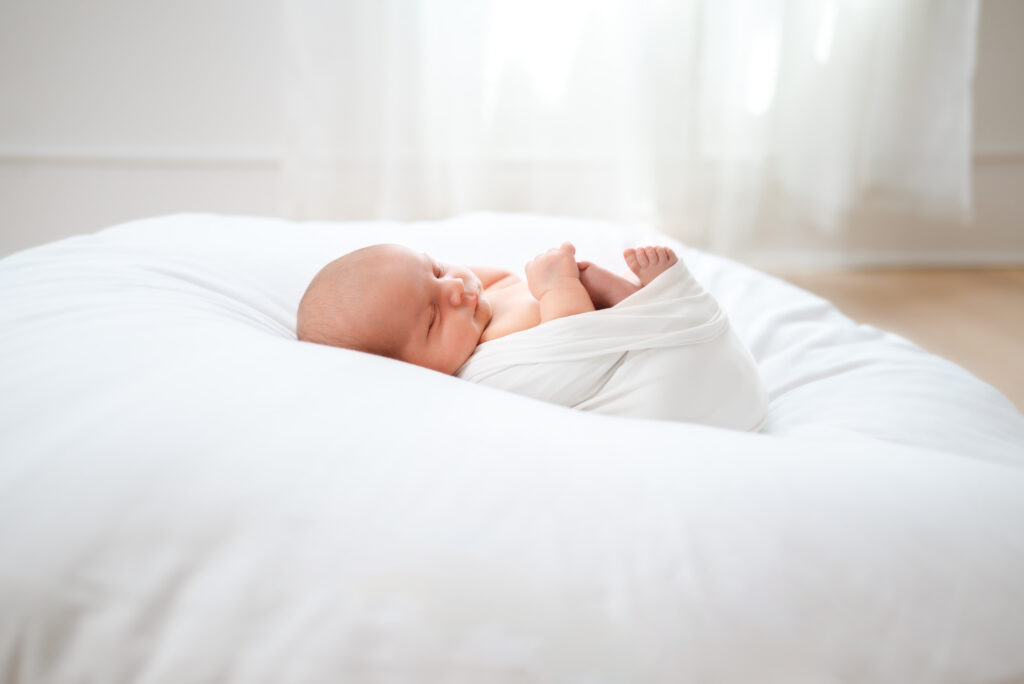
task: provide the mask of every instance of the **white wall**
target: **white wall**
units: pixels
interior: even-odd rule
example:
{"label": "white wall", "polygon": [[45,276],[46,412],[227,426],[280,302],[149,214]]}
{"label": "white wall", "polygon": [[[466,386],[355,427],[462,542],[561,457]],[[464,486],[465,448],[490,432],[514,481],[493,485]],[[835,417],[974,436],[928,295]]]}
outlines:
{"label": "white wall", "polygon": [[[283,138],[282,84],[287,77],[282,43],[281,0],[180,0],[174,3],[132,0],[44,0],[0,0],[0,254],[139,217],[179,211],[211,211],[262,215],[279,213],[279,162]],[[838,262],[1024,262],[1024,80],[1017,71],[1024,65],[1024,3],[1019,0],[982,0],[976,92],[975,220],[969,227],[882,216],[863,216],[847,239],[841,254],[832,250],[825,258]],[[797,259],[801,250],[815,250],[815,235],[779,230],[775,262]]]}
{"label": "white wall", "polygon": [[0,254],[68,235],[90,231],[132,218],[188,210],[274,215],[278,209],[278,164],[283,136],[279,93],[284,76],[281,43],[281,0],[178,0],[172,3],[149,0],[0,0]]}

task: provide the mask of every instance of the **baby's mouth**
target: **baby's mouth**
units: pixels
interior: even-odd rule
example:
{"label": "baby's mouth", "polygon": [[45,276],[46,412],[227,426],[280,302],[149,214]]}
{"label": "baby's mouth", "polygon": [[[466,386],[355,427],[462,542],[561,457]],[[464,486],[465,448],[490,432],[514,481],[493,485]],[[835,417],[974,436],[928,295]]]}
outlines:
{"label": "baby's mouth", "polygon": [[476,308],[474,312],[474,317],[480,315],[483,319],[482,323],[485,327],[489,324],[493,314],[491,307],[488,301],[481,295],[477,297]]}
{"label": "baby's mouth", "polygon": [[470,297],[472,301],[472,307],[474,316],[480,308],[481,299],[483,298],[483,292],[481,287],[477,286],[477,287],[467,293]]}

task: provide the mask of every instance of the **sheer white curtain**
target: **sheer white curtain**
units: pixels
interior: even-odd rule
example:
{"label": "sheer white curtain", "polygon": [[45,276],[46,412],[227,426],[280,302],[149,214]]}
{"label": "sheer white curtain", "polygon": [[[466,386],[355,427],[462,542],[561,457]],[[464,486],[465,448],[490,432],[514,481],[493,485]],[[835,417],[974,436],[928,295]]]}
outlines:
{"label": "sheer white curtain", "polygon": [[851,210],[872,202],[945,217],[965,217],[970,205],[971,88],[978,0],[429,0],[284,0],[290,75],[286,100],[289,116],[285,172],[286,212],[296,218],[433,218],[475,210],[521,211],[646,221],[690,241],[726,250],[770,223],[801,221],[825,231],[841,231]]}

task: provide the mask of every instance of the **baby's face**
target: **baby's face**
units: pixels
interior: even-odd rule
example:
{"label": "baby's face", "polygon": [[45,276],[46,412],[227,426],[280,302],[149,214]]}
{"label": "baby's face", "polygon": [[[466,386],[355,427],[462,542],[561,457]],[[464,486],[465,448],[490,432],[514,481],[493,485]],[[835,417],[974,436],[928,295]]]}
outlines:
{"label": "baby's face", "polygon": [[388,245],[382,255],[380,278],[368,285],[380,290],[373,299],[376,310],[371,312],[389,331],[399,331],[400,339],[406,340],[400,346],[398,359],[452,375],[472,355],[492,314],[491,306],[485,297],[480,279],[468,268],[439,262],[426,255],[398,245]]}

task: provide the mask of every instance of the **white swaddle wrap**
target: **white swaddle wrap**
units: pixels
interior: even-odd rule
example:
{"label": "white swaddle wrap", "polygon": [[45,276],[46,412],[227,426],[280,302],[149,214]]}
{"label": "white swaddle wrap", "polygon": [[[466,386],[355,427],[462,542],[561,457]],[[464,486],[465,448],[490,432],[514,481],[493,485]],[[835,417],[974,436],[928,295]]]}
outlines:
{"label": "white swaddle wrap", "polygon": [[680,261],[643,288],[611,308],[561,318],[481,344],[456,374],[460,378],[570,407],[615,415],[699,423],[741,430],[757,430],[765,420],[768,399],[754,359],[732,331],[727,317],[716,301],[694,278]]}

